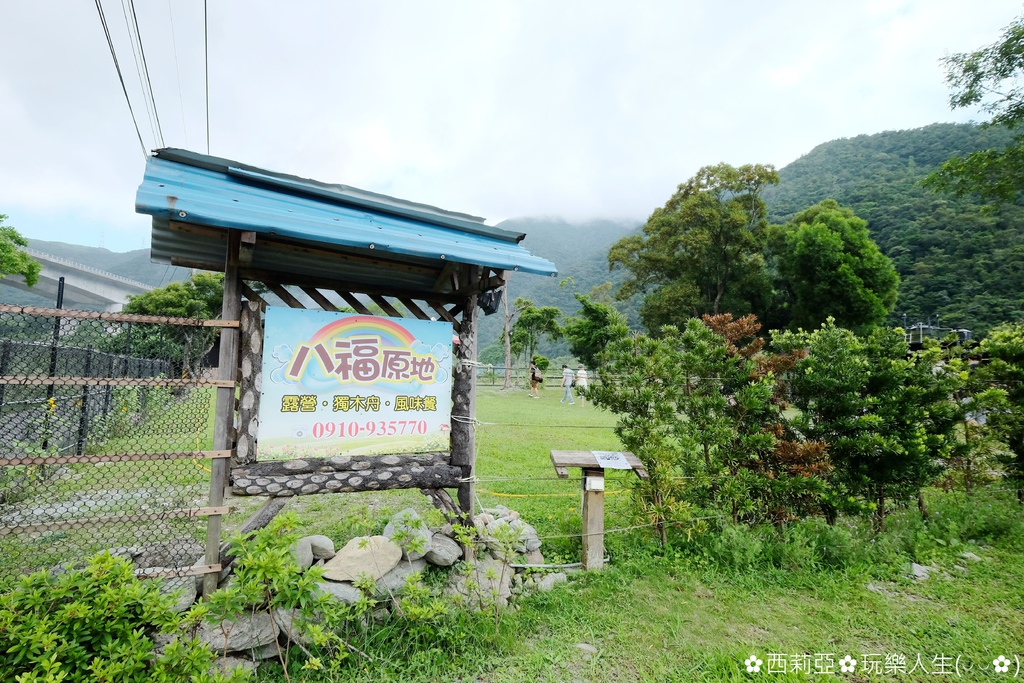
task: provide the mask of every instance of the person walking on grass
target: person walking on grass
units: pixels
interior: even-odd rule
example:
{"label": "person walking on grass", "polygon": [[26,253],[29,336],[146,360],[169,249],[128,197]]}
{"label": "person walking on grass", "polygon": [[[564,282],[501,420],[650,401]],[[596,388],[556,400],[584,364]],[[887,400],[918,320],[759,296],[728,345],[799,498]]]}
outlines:
{"label": "person walking on grass", "polygon": [[534,398],[539,398],[538,386],[542,379],[542,374],[535,361],[531,361],[530,370],[530,382],[531,380],[530,396]]}
{"label": "person walking on grass", "polygon": [[571,405],[575,405],[575,403],[572,390],[574,382],[574,373],[566,364],[562,364],[562,387],[564,387],[564,395],[560,402],[563,404],[568,400]]}
{"label": "person walking on grass", "polygon": [[581,406],[585,406],[585,394],[588,387],[588,374],[583,364],[580,363],[576,372],[576,386],[577,392],[581,400]]}

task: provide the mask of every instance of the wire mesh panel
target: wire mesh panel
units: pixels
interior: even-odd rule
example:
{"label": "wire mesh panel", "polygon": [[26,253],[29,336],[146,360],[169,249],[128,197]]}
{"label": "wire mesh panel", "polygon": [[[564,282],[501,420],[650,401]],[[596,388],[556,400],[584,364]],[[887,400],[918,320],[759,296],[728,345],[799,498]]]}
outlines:
{"label": "wire mesh panel", "polygon": [[20,312],[0,309],[0,578],[81,560],[106,548],[132,559],[138,568],[178,568],[191,566],[203,557],[211,458],[222,455],[212,451],[215,386],[209,360],[219,330],[199,325],[141,322],[126,315],[87,316],[84,312]]}

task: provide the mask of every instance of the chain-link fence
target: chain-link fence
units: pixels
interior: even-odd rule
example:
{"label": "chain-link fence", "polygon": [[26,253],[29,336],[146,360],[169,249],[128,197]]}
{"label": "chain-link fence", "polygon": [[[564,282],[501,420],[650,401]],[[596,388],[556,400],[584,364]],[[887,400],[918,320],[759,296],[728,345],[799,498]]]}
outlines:
{"label": "chain-link fence", "polygon": [[213,327],[136,316],[0,306],[0,578],[80,560],[108,548],[133,560],[138,568],[189,568],[203,557],[210,482],[210,457],[223,457],[212,451],[215,381],[208,360],[219,330]]}

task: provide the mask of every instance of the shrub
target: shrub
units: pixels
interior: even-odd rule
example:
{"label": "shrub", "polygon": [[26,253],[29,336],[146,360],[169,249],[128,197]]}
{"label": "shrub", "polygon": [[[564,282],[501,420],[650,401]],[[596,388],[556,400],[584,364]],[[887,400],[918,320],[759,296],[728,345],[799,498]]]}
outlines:
{"label": "shrub", "polygon": [[160,593],[159,586],[152,581],[141,581],[134,576],[131,562],[105,553],[91,559],[84,569],[72,569],[58,576],[42,571],[22,578],[0,597],[0,670],[20,683],[93,681],[221,683],[246,680],[247,674],[238,670],[229,676],[210,671],[215,656],[210,650],[194,641],[178,639],[158,654],[154,651],[153,632],[173,632],[179,624],[179,617],[171,611],[173,599]]}

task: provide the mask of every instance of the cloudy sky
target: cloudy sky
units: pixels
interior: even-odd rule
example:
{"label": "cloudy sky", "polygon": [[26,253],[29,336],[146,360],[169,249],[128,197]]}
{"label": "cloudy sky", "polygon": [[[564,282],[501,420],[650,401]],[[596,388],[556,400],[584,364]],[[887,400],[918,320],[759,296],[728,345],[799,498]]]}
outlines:
{"label": "cloudy sky", "polygon": [[[209,127],[210,153],[277,171],[345,184],[487,217],[490,223],[521,215],[642,219],[700,166],[722,162],[787,164],[824,141],[866,133],[982,118],[977,112],[949,112],[940,59],[945,53],[971,50],[992,42],[1022,8],[1019,0],[675,1],[639,0],[397,1],[390,2],[209,0]],[[0,57],[0,212],[27,237],[75,242],[121,251],[149,246],[149,219],[134,213],[134,194],[143,174],[144,158],[94,3],[83,0],[0,1],[3,51]],[[202,0],[136,0],[137,18],[165,145],[207,151]],[[146,107],[120,1],[103,0],[106,17],[146,150],[161,146]]]}

